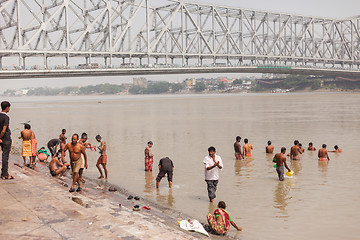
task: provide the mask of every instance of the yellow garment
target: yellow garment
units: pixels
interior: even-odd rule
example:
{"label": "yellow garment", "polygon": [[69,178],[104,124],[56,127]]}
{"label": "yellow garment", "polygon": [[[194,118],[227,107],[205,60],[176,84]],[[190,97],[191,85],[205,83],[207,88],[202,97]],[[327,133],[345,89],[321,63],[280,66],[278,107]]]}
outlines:
{"label": "yellow garment", "polygon": [[25,157],[30,157],[32,156],[31,141],[29,140],[27,141],[23,141],[22,146],[22,156]]}

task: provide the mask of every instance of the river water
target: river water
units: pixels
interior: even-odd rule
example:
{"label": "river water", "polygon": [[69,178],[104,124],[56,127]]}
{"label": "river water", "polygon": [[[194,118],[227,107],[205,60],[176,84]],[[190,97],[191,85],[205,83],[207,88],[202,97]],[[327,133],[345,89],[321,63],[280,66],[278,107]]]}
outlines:
{"label": "river water", "polygon": [[[95,135],[100,134],[108,145],[108,159],[109,181],[141,196],[152,199],[165,206],[171,207],[204,221],[208,211],[213,211],[215,206],[208,202],[204,172],[203,160],[209,146],[215,146],[224,163],[224,168],[220,175],[216,201],[224,200],[235,222],[244,229],[243,233],[232,229],[229,235],[244,239],[359,239],[360,207],[360,181],[358,152],[360,140],[360,93],[304,93],[297,94],[184,95],[134,96],[42,97],[11,98],[12,106],[10,113],[14,144],[19,146],[17,127],[22,127],[19,123],[30,120],[40,145],[45,146],[48,140],[58,137],[62,128],[66,128],[69,140],[72,133],[88,132],[90,143],[96,144]],[[317,159],[317,152],[305,152],[297,162],[288,161],[289,167],[295,171],[294,176],[279,183],[272,161],[272,155],[265,154],[265,147],[268,140],[272,141],[277,153],[283,145],[290,149],[296,138],[306,147],[311,140],[317,149],[325,142],[328,146],[328,150],[333,150],[333,145],[338,144],[344,153],[330,153],[331,162],[320,164]],[[158,172],[156,166],[160,158],[169,156],[175,164],[173,190],[168,190],[166,177],[160,184],[160,189],[156,190],[154,181]],[[234,160],[233,144],[237,135],[248,139],[254,148],[252,157],[239,161]],[[148,140],[155,142],[152,150],[155,156],[154,173],[144,173],[144,149]],[[99,154],[88,150],[89,168],[84,174],[88,177],[95,178],[99,175],[95,165]]]}

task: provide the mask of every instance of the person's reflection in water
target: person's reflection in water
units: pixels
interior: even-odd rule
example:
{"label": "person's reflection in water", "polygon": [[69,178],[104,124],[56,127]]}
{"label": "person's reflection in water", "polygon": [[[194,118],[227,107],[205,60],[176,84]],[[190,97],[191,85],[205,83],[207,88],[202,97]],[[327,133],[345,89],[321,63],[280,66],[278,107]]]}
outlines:
{"label": "person's reflection in water", "polygon": [[144,192],[149,195],[151,195],[153,191],[154,185],[155,187],[154,183],[153,172],[151,171],[145,171],[145,187]]}
{"label": "person's reflection in water", "polygon": [[[165,206],[167,206],[172,207],[175,203],[176,202],[174,196],[173,198],[172,189],[168,189],[168,194],[161,194],[161,191],[158,187],[156,190],[156,201],[161,204]],[[165,190],[164,188],[163,190]]]}
{"label": "person's reflection in water", "polygon": [[172,192],[172,188],[169,189],[168,198],[167,197],[168,204],[169,206],[173,206],[173,205],[175,202],[175,198],[173,196]]}
{"label": "person's reflection in water", "polygon": [[289,167],[293,170],[295,175],[298,175],[302,169],[301,161],[297,160],[290,160],[291,164],[291,167]]}
{"label": "person's reflection in water", "polygon": [[247,158],[242,160],[236,160],[234,165],[235,173],[236,176],[242,176],[243,174],[244,173],[248,178],[250,175],[250,174],[252,171],[251,167],[253,166],[253,162],[254,158],[250,157]]}
{"label": "person's reflection in water", "polygon": [[274,208],[276,208],[280,210],[281,212],[281,214],[275,217],[288,217],[287,208],[288,204],[288,200],[292,198],[287,196],[293,184],[293,182],[289,179],[285,181],[279,181],[276,188],[275,187],[274,196]]}
{"label": "person's reflection in water", "polygon": [[326,172],[327,174],[328,166],[329,162],[327,161],[318,161],[318,167],[320,174],[321,172],[322,177],[326,177],[327,176]]}

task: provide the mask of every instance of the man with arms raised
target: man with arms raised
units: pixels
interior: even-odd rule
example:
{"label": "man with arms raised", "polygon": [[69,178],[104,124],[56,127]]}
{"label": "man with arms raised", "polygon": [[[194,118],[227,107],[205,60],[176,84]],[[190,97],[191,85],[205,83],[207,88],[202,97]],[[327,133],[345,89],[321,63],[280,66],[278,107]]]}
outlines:
{"label": "man with arms raised", "polygon": [[73,134],[71,141],[71,143],[67,143],[62,151],[62,160],[64,163],[64,155],[67,150],[69,151],[70,159],[70,166],[71,164],[73,182],[69,192],[74,192],[75,190],[75,184],[77,181],[78,187],[77,192],[81,191],[82,190],[81,186],[81,182],[79,178],[79,172],[81,165],[81,154],[83,154],[84,155],[85,165],[86,170],[88,166],[87,163],[87,156],[85,150],[85,149],[82,144],[78,143],[79,138],[78,134]]}
{"label": "man with arms raised", "polygon": [[285,157],[286,148],[284,147],[281,148],[281,153],[279,153],[275,154],[274,159],[275,162],[276,160],[276,170],[280,181],[283,181],[284,179],[284,165],[288,171],[291,172],[291,171],[287,165],[286,162],[286,155]]}
{"label": "man with arms raised", "polygon": [[323,161],[330,160],[328,155],[328,151],[326,149],[327,145],[325,144],[323,144],[321,149],[319,149],[318,153],[319,161]]}

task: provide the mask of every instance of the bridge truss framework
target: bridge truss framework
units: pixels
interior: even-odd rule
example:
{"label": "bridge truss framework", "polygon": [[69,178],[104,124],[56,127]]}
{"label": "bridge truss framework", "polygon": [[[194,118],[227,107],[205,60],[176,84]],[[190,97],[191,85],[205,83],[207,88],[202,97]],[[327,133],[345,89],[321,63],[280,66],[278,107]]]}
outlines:
{"label": "bridge truss framework", "polygon": [[341,20],[329,19],[303,16],[193,3],[181,1],[169,1],[161,6],[155,6],[155,1],[146,0],[0,0],[0,69],[9,57],[16,58],[20,67],[24,69],[31,59],[44,68],[49,68],[49,58],[60,58],[66,68],[77,65],[80,57],[88,64],[101,60],[105,67],[111,67],[115,61],[130,65],[169,64],[183,66],[225,65],[230,66],[259,65],[282,65],[358,69],[360,65],[360,16]]}

